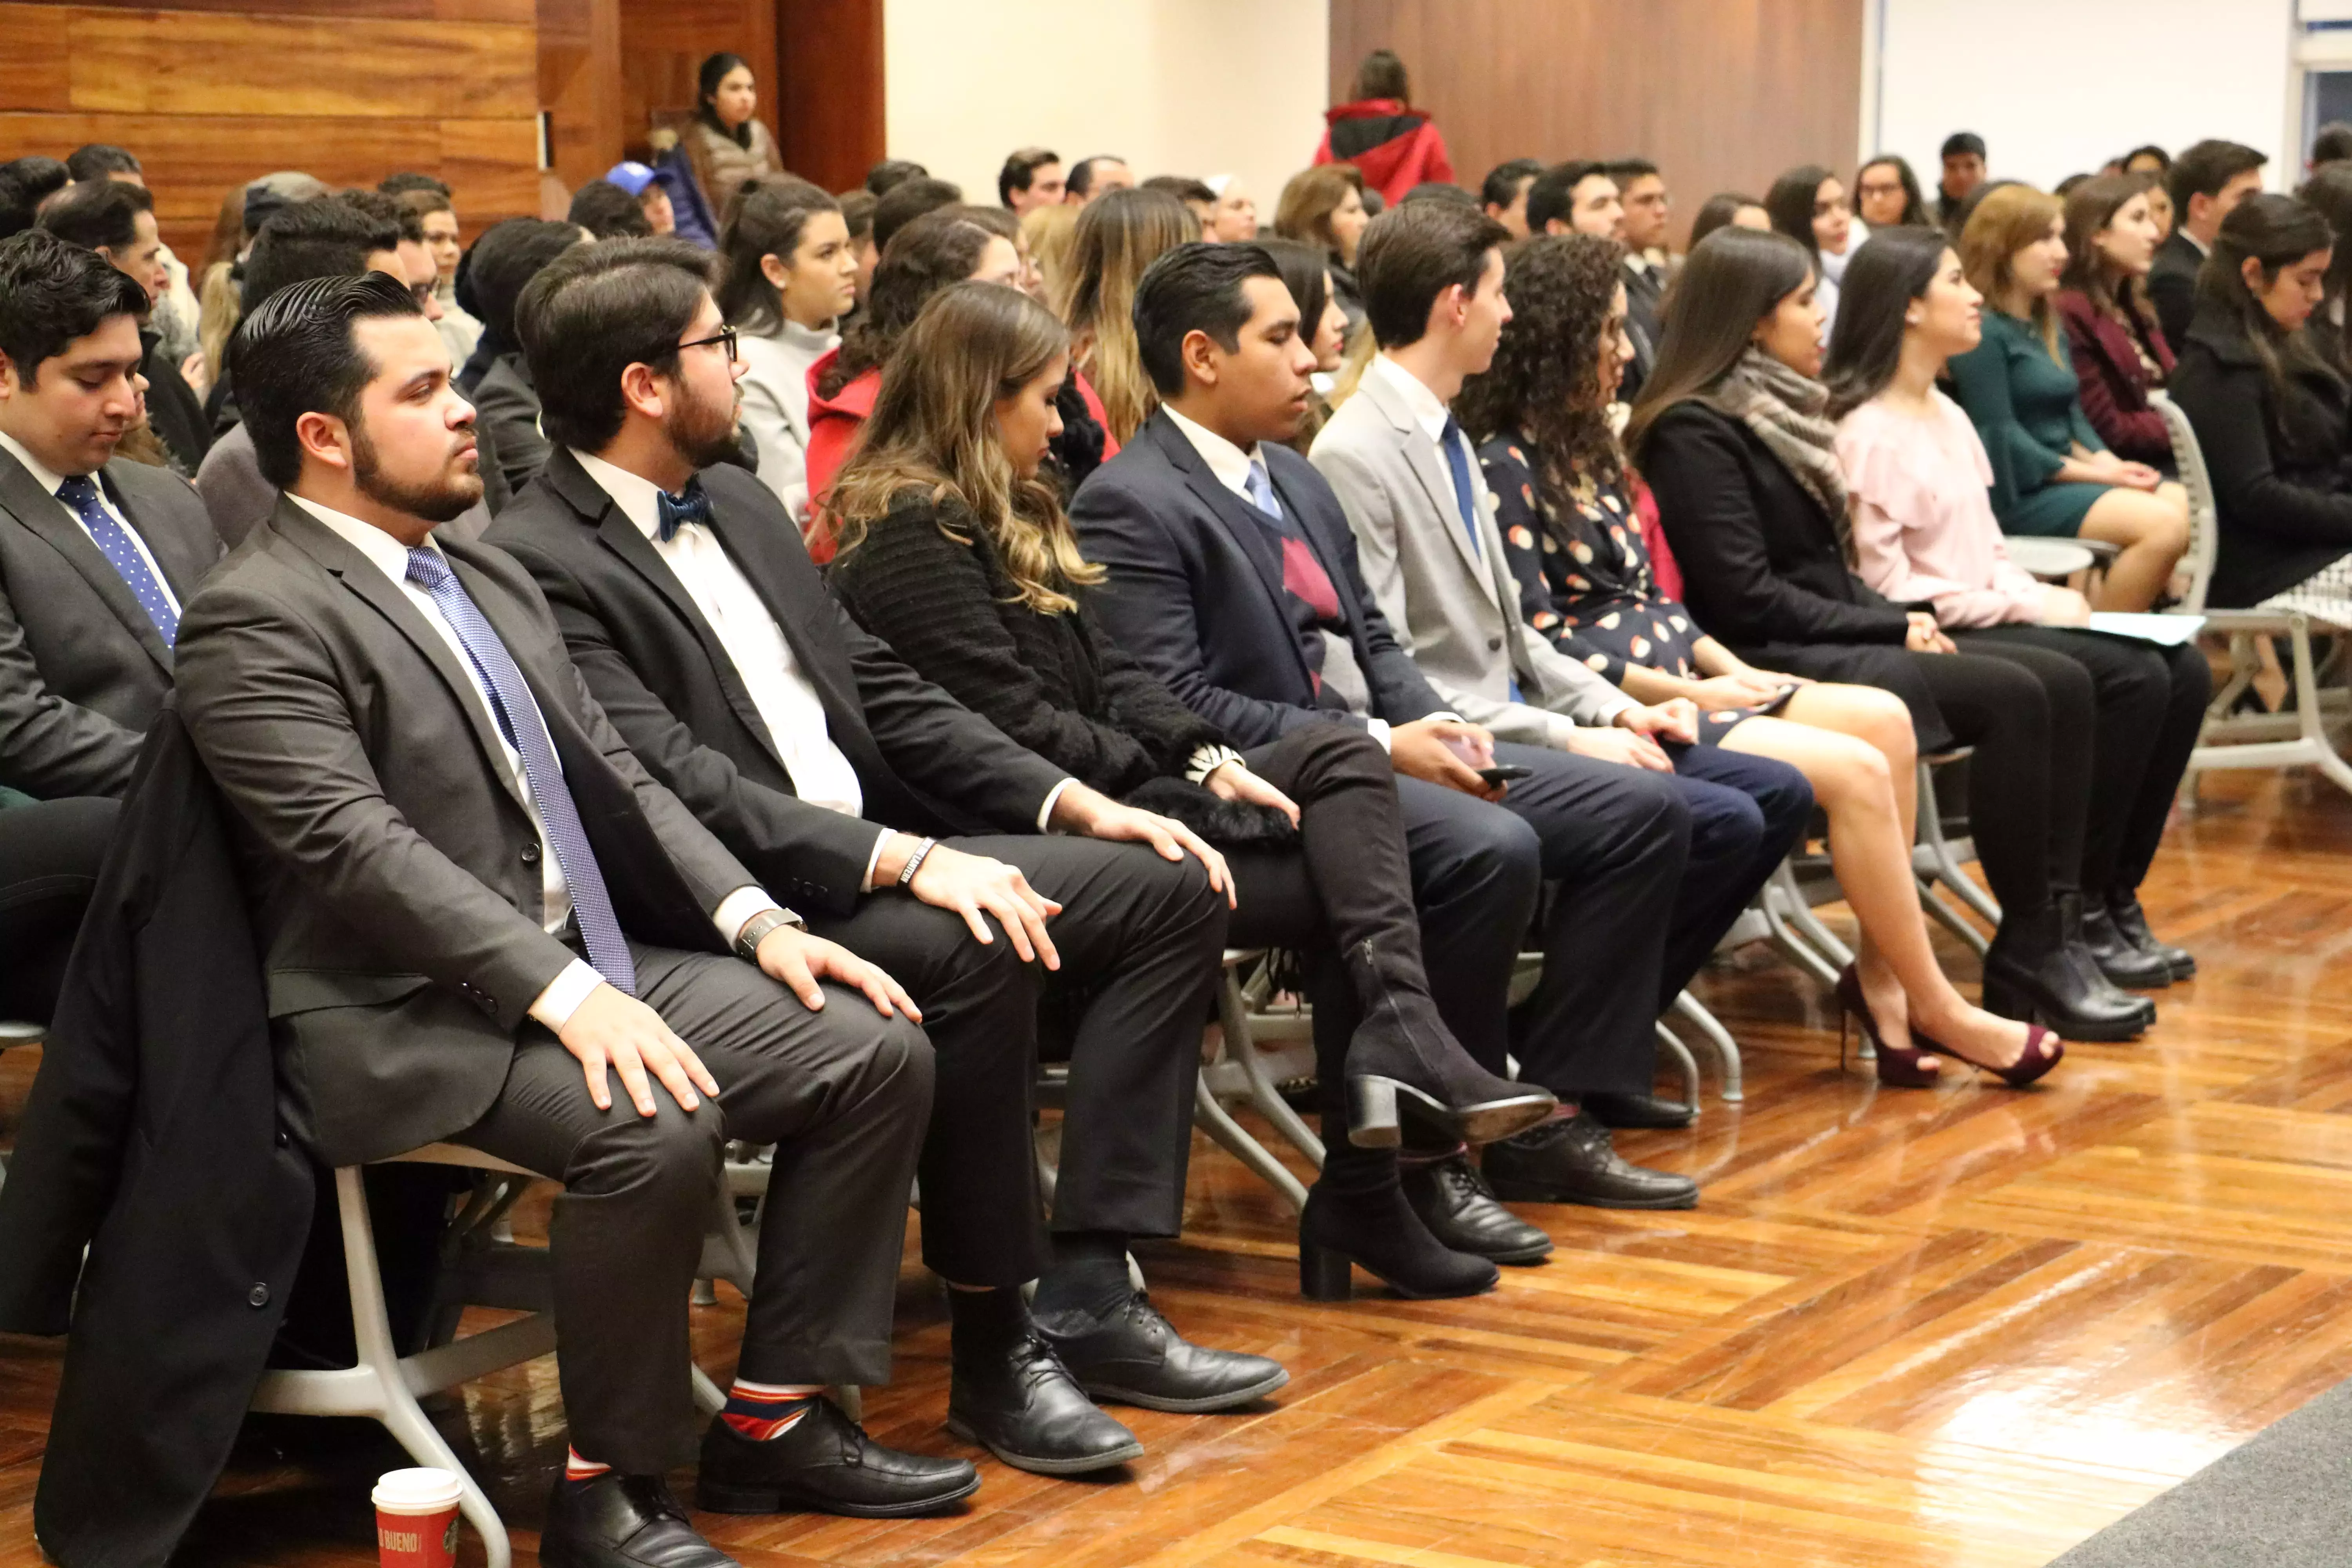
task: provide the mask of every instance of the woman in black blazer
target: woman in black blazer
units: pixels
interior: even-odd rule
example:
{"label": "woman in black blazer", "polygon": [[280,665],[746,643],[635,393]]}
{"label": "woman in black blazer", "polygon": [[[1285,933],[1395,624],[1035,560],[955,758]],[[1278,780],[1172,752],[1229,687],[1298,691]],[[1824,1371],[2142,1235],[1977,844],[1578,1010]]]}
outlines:
{"label": "woman in black blazer", "polygon": [[1393,774],[1381,744],[1351,725],[1305,726],[1244,761],[1217,730],[1107,640],[1078,597],[1103,574],[1082,558],[1055,491],[1036,476],[1058,422],[1053,401],[1068,372],[1068,332],[1050,313],[1013,290],[972,283],[946,289],[927,305],[887,366],[863,445],[833,491],[844,531],[830,582],[848,611],[914,668],[1020,742],[1102,792],[1176,817],[1226,850],[1238,898],[1229,941],[1303,950],[1308,966],[1328,1160],[1300,1222],[1302,1284],[1310,1295],[1345,1297],[1351,1258],[1412,1295],[1463,1295],[1491,1287],[1496,1276],[1487,1258],[1529,1262],[1549,1249],[1549,1238],[1491,1203],[1482,1206],[1485,1257],[1467,1256],[1469,1236],[1450,1230],[1443,1243],[1403,1198],[1393,1155],[1400,1103],[1453,1142],[1499,1139],[1549,1117],[1554,1097],[1481,1070],[1445,1028],[1428,993]]}
{"label": "woman in black blazer", "polygon": [[2352,394],[2343,373],[2318,352],[2305,329],[2327,270],[2334,235],[2320,213],[2294,197],[2262,195],[2245,199],[2225,220],[2199,284],[2199,304],[2168,389],[2195,428],[2217,501],[2217,555],[2206,602],[2217,607],[2245,607],[2284,597],[2340,625],[2352,620]]}
{"label": "woman in black blazer", "polygon": [[1923,754],[1971,745],[1969,822],[1981,864],[2005,917],[1985,963],[1984,1004],[1992,1011],[2048,1024],[2068,1039],[2126,1040],[2153,1022],[2154,1006],[2113,986],[2083,941],[2079,879],[2090,781],[2086,749],[2053,747],[2053,734],[2091,732],[2091,685],[2078,664],[2032,648],[1961,655],[1938,629],[1932,610],[1889,604],[1849,569],[1846,493],[1819,374],[1822,360],[1811,258],[1786,236],[1724,228],[1690,252],[1652,375],[1632,416],[1626,441],[1657,500],[1663,525],[1684,576],[1685,600],[1702,627],[1752,665],[1821,679],[1881,686],[1906,701]]}

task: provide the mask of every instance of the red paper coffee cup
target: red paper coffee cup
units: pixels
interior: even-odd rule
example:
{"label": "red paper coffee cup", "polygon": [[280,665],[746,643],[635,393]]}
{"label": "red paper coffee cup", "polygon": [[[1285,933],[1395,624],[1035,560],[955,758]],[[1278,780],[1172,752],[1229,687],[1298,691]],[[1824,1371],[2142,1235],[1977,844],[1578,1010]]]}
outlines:
{"label": "red paper coffee cup", "polygon": [[426,1468],[395,1470],[383,1475],[373,1491],[381,1568],[454,1568],[461,1486],[457,1477],[446,1470]]}

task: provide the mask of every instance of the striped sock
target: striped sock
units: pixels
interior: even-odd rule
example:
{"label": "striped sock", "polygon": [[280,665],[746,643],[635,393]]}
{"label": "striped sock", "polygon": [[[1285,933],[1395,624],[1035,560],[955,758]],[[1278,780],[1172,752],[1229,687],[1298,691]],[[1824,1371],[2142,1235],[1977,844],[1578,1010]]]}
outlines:
{"label": "striped sock", "polygon": [[587,1460],[575,1449],[569,1449],[564,1479],[569,1482],[577,1485],[610,1472],[610,1466]]}
{"label": "striped sock", "polygon": [[823,1385],[778,1385],[751,1382],[739,1377],[732,1383],[719,1418],[743,1437],[755,1441],[771,1441],[794,1427],[803,1417],[811,1402],[823,1392]]}

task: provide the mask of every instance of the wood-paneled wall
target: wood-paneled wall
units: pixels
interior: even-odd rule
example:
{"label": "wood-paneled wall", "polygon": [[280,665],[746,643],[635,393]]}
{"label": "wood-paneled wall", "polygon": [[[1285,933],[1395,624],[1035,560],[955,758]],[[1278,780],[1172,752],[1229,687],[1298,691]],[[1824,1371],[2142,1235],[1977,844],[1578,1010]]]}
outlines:
{"label": "wood-paneled wall", "polygon": [[1460,183],[1475,187],[1489,167],[1510,158],[1646,156],[1662,166],[1675,198],[1677,235],[1709,194],[1734,189],[1759,195],[1781,170],[1807,162],[1851,172],[1859,136],[1864,0],[1329,0],[1333,102],[1349,99],[1357,63],[1372,47],[1392,47],[1407,61],[1415,103],[1432,113],[1444,132]]}
{"label": "wood-paneled wall", "polygon": [[191,0],[179,9],[153,10],[114,1],[0,0],[0,158],[37,152],[58,156],[89,140],[121,143],[142,158],[166,239],[188,260],[202,256],[222,201],[231,188],[275,169],[302,169],[331,184],[369,184],[404,167],[437,173],[451,183],[468,229],[537,208],[537,40],[533,0]]}

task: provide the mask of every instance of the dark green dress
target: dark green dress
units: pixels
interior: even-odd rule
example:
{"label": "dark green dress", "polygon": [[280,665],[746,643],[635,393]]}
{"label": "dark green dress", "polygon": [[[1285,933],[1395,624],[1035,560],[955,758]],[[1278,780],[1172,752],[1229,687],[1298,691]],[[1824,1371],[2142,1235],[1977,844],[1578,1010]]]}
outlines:
{"label": "dark green dress", "polygon": [[2076,536],[2084,515],[2112,487],[2095,483],[2054,481],[2053,476],[2077,443],[2092,453],[2106,450],[2081,406],[2078,380],[2063,334],[2056,360],[2032,324],[1987,305],[1983,312],[1982,342],[1977,348],[1948,362],[1957,399],[1976,426],[1992,466],[1991,505],[2005,533],[2067,538]]}

